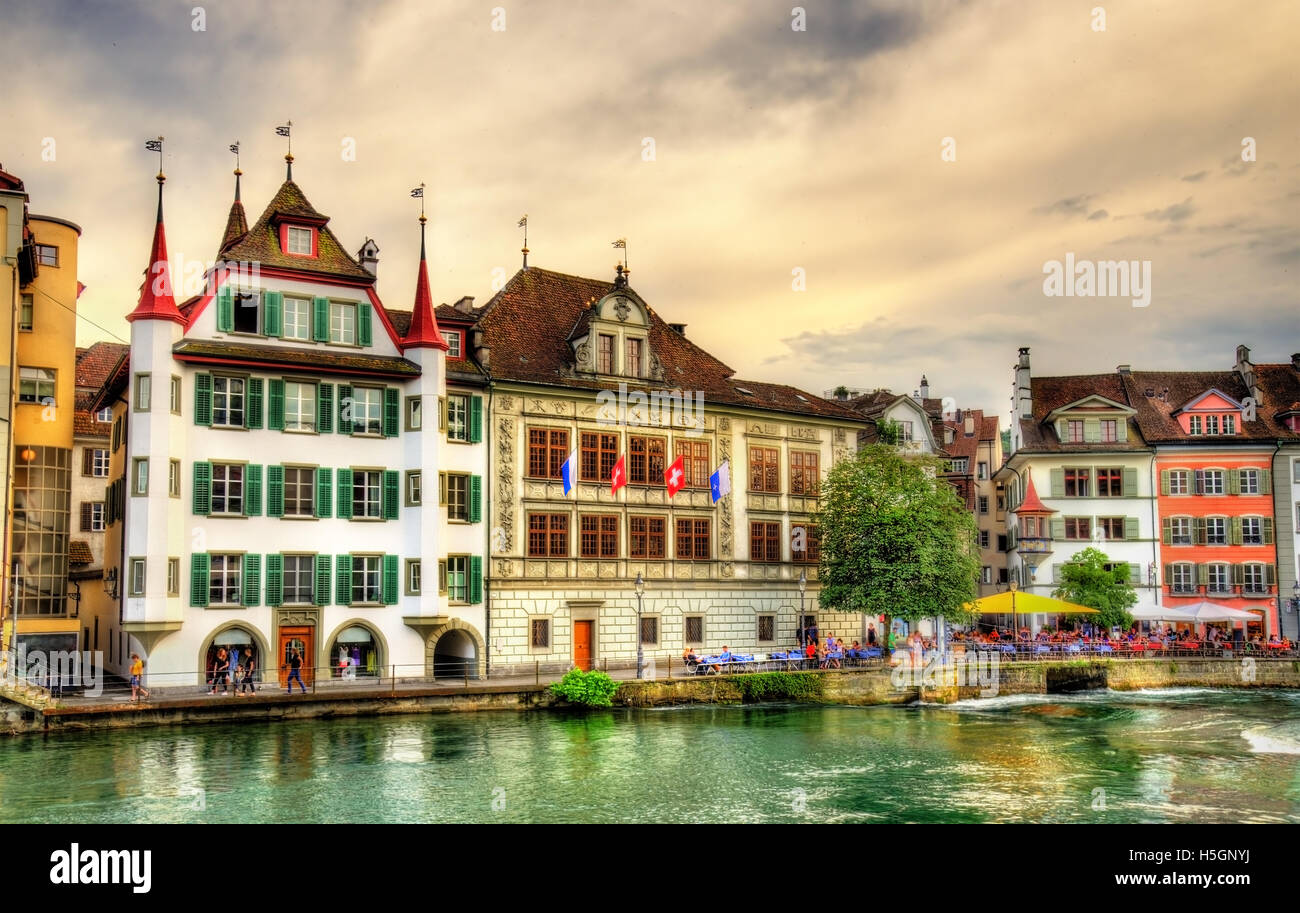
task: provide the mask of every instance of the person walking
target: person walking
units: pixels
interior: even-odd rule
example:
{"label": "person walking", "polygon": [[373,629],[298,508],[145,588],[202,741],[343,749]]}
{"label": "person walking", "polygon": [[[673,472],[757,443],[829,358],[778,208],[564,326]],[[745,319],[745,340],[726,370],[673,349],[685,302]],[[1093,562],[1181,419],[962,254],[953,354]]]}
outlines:
{"label": "person walking", "polygon": [[255,693],[254,675],[255,667],[255,661],[251,648],[245,655],[243,669],[243,673],[240,680],[239,694],[250,693]]}
{"label": "person walking", "polygon": [[301,676],[302,656],[300,650],[296,647],[292,647],[288,664],[289,668],[288,685],[287,694],[292,694],[292,684],[296,680],[302,689],[302,693],[306,693],[307,690]]}
{"label": "person walking", "polygon": [[209,693],[215,695],[219,685],[223,694],[228,694],[230,665],[229,656],[225,648],[221,646],[218,650],[215,662],[212,688]]}
{"label": "person walking", "polygon": [[132,702],[139,701],[141,693],[146,700],[150,692],[142,687],[142,679],[144,664],[138,654],[133,653],[130,669],[130,680],[132,692]]}

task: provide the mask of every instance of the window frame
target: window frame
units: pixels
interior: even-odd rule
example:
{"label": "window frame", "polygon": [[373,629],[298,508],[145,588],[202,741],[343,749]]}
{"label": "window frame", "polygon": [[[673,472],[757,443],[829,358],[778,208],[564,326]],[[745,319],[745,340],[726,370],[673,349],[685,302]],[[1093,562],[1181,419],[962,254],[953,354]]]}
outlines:
{"label": "window frame", "polygon": [[[571,514],[567,512],[527,511],[525,521],[527,528],[526,557],[540,559],[566,559],[570,557],[569,538],[571,527]],[[540,553],[534,549],[534,534],[544,535],[544,547]],[[534,521],[541,518],[545,518],[544,528],[535,528]],[[563,541],[563,550],[557,549],[557,543]]]}
{"label": "window frame", "polygon": [[[1094,472],[1095,492],[1094,497],[1101,498],[1116,498],[1123,497],[1123,467],[1105,466],[1107,467],[1095,467]],[[1105,482],[1105,491],[1103,491],[1103,478]]]}
{"label": "window frame", "polygon": [[[669,464],[667,457],[668,451],[668,437],[661,435],[629,435],[627,444],[629,485],[661,485],[663,481],[663,474]],[[653,452],[656,441],[660,445],[658,455]],[[657,474],[652,465],[657,458],[659,464]],[[638,453],[638,447],[643,448]]]}
{"label": "window frame", "polygon": [[711,447],[709,442],[685,438],[674,439],[673,452],[673,463],[679,456],[683,456],[684,478],[682,488],[709,490],[710,486]]}
{"label": "window frame", "polygon": [[[281,508],[281,518],[298,519],[316,519],[316,503],[318,467],[289,464],[283,465],[283,492]],[[305,498],[302,493],[304,477],[309,493]],[[304,502],[307,508],[306,512],[297,512]],[[290,488],[292,484],[294,494],[291,497]],[[294,512],[290,510],[291,503],[295,508]]]}
{"label": "window frame", "polygon": [[[311,298],[304,298],[293,295],[284,295],[281,302],[281,339],[298,342],[312,342],[312,317],[313,303]],[[291,328],[296,329],[301,322],[304,334],[300,336],[290,332]],[[301,309],[303,319],[299,321],[296,316]],[[291,312],[296,319],[290,319]]]}
{"label": "window frame", "polygon": [[136,457],[132,459],[131,488],[132,496],[148,496],[150,470],[149,469],[149,457]]}
{"label": "window frame", "polygon": [[151,372],[135,373],[133,387],[133,411],[140,412],[149,412],[151,408],[152,392]]}
{"label": "window frame", "polygon": [[422,559],[406,559],[404,577],[404,594],[408,596],[422,596]]}
{"label": "window frame", "polygon": [[749,534],[749,559],[751,563],[778,564],[782,562],[782,525],[780,521],[762,520],[751,520]]}
{"label": "window frame", "polygon": [[181,498],[181,460],[174,458],[169,458],[168,473],[168,493],[170,498]]}
{"label": "window frame", "polygon": [[[1092,471],[1090,467],[1063,467],[1064,479],[1064,497],[1075,498],[1088,498],[1092,496]],[[1075,490],[1071,492],[1072,485]]]}
{"label": "window frame", "polygon": [[805,497],[818,497],[820,493],[820,451],[791,449],[789,453],[788,481],[790,494]]}
{"label": "window frame", "polygon": [[[526,477],[532,479],[551,479],[558,480],[562,478],[561,469],[570,452],[569,448],[570,432],[568,428],[556,428],[548,426],[528,426],[528,460],[526,468]],[[535,474],[539,451],[545,474]],[[545,440],[539,443],[533,439],[539,433],[545,435]],[[562,444],[557,444],[557,440],[561,440]]]}
{"label": "window frame", "polygon": [[[618,514],[582,513],[579,517],[578,530],[579,558],[591,560],[617,560],[620,556],[620,521]],[[594,525],[594,529],[588,530],[588,524]],[[592,548],[588,547],[590,541]]]}
{"label": "window frame", "polygon": [[[209,579],[208,608],[225,608],[242,607],[243,598],[243,566],[244,552],[208,552]],[[217,585],[219,572],[224,581],[223,590],[233,589],[235,596],[233,601],[220,600],[213,598],[214,589]],[[219,559],[223,567],[218,571],[215,565]],[[228,581],[233,574],[234,581],[233,588]]]}
{"label": "window frame", "polygon": [[621,451],[621,446],[618,434],[604,431],[580,431],[579,436],[579,479],[588,482],[600,482],[609,481]]}
{"label": "window frame", "polygon": [[[352,508],[351,519],[361,521],[384,520],[383,503],[384,470],[352,467],[352,491],[347,495],[351,498]],[[358,511],[359,502],[363,508],[371,504],[370,491],[373,486],[374,513]],[[357,497],[358,488],[362,489],[362,500],[358,502]],[[374,476],[374,485],[370,487],[369,480]]]}
{"label": "window frame", "polygon": [[[711,518],[687,516],[674,517],[674,560],[695,562],[712,560],[712,525]],[[683,555],[682,542],[687,543],[687,550],[691,554]],[[704,555],[699,554],[701,541],[703,545]],[[683,524],[692,524],[683,532]]]}
{"label": "window frame", "polygon": [[142,597],[146,595],[147,579],[147,558],[137,556],[129,558],[128,573],[128,597]]}
{"label": "window frame", "polygon": [[[281,554],[281,606],[307,606],[314,605],[316,596],[315,589],[316,553],[294,552]],[[305,574],[307,582],[307,599],[290,598],[289,591],[290,568],[289,563],[292,559],[295,566],[294,575],[296,580],[300,580],[304,573],[302,565],[306,566]],[[295,596],[299,596],[300,592],[295,592]],[[301,589],[295,586],[295,590]]]}
{"label": "window frame", "polygon": [[[209,504],[208,515],[216,517],[241,517],[245,515],[247,494],[247,464],[241,462],[221,461],[213,461],[209,463],[211,472],[209,486]],[[232,498],[229,487],[237,483],[239,492],[237,496],[239,507],[237,511],[229,509]],[[221,497],[224,509],[218,510],[216,506],[218,500],[217,487],[219,482],[225,487]],[[236,480],[231,478],[231,469],[237,469],[240,477]],[[224,478],[218,480],[218,469],[223,470]]]}
{"label": "window frame", "polygon": [[446,436],[448,441],[469,443],[469,430],[470,396],[466,394],[449,393],[446,397]]}
{"label": "window frame", "polygon": [[[212,378],[211,409],[211,427],[225,429],[246,429],[248,417],[249,376],[243,375],[213,373]],[[231,402],[238,397],[240,420],[238,424],[228,421],[233,410]],[[225,421],[218,421],[218,397],[223,397],[226,403],[224,407]],[[242,386],[239,393],[230,392],[230,386],[235,380]],[[219,390],[218,385],[223,382],[227,388],[224,392]]]}
{"label": "window frame", "polygon": [[[383,606],[383,555],[372,553],[349,553],[350,567],[349,606]],[[363,598],[371,594],[368,578],[373,574],[373,589],[374,599]],[[357,590],[361,590],[362,599],[357,599]],[[357,576],[360,572],[362,577],[359,585]],[[373,561],[373,573],[370,567]],[[361,562],[360,569],[357,562]]]}
{"label": "window frame", "polygon": [[[46,405],[57,402],[57,389],[58,373],[57,369],[35,366],[24,366],[20,365],[17,404]],[[29,396],[22,392],[22,386],[29,381],[34,384],[34,394]],[[38,376],[43,373],[49,377]],[[42,390],[49,390],[43,395]]]}
{"label": "window frame", "polygon": [[[445,558],[446,574],[446,592],[449,603],[459,605],[468,604],[469,588],[469,556],[464,554],[450,554]],[[454,579],[458,576],[461,582],[459,586],[454,585]],[[459,564],[460,570],[455,569]]]}
{"label": "window frame", "polygon": [[[350,436],[377,438],[384,436],[384,387],[368,384],[352,385],[350,400]],[[358,406],[364,404],[365,417],[361,419],[361,430],[358,430]],[[374,414],[373,421],[373,431],[370,414],[372,405]]]}
{"label": "window frame", "polygon": [[[328,312],[329,321],[328,344],[338,346],[359,347],[359,324],[358,307],[355,302],[336,301],[331,299],[329,303]],[[349,312],[351,316],[351,340],[346,338],[347,321],[344,319]],[[338,334],[336,338],[336,322],[338,326]],[[336,321],[336,314],[340,319]]]}
{"label": "window frame", "polygon": [[[629,558],[639,560],[667,560],[667,530],[668,516],[663,514],[630,514],[628,518],[629,528],[628,536],[629,542]],[[654,542],[658,543],[657,554],[651,554]],[[658,521],[659,528],[656,533],[653,528],[654,521]],[[636,527],[643,524],[644,530]]]}
{"label": "window frame", "polygon": [[[294,256],[310,257],[314,256],[314,239],[315,231],[312,227],[295,225],[285,225],[285,253]],[[305,241],[305,250],[294,249],[304,245],[295,243],[295,238],[301,241]]]}
{"label": "window frame", "polygon": [[[319,393],[319,383],[314,381],[285,378],[283,382],[283,425],[281,430],[287,433],[308,434],[319,434],[318,422],[320,404]],[[304,410],[302,392],[306,389],[310,389],[311,406],[310,410]],[[293,398],[296,402],[292,423],[290,407],[291,397],[291,387],[297,391]],[[308,421],[304,422],[304,414],[307,414]]]}

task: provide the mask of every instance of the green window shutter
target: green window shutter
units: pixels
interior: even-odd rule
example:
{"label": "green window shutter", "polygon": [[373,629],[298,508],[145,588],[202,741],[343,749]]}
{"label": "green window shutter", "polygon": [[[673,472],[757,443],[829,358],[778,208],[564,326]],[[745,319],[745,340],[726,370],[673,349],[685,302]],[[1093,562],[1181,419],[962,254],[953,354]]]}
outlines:
{"label": "green window shutter", "polygon": [[1167,563],[1163,568],[1163,581],[1166,586],[1172,586],[1173,578],[1173,566]]}
{"label": "green window shutter", "polygon": [[398,585],[399,581],[398,560],[397,555],[385,554],[382,560],[382,588],[383,604],[388,605],[395,605],[398,601]]}
{"label": "green window shutter", "polygon": [[1134,540],[1138,539],[1140,535],[1139,524],[1139,519],[1135,517],[1126,517],[1124,520],[1124,536],[1126,540]]}
{"label": "green window shutter", "polygon": [[371,345],[373,341],[372,330],[372,306],[368,303],[360,303],[358,307],[358,340],[360,345],[365,346]]}
{"label": "green window shutter", "polygon": [[1239,586],[1244,585],[1245,582],[1244,565],[1240,564],[1232,564],[1232,578],[1233,584]]}
{"label": "green window shutter", "polygon": [[1138,492],[1138,478],[1137,469],[1132,467],[1127,467],[1123,469],[1123,495],[1126,497],[1136,497]]}
{"label": "green window shutter", "polygon": [[209,574],[210,562],[208,553],[191,553],[191,582],[190,607],[204,607],[208,606],[209,588]]}
{"label": "green window shutter", "polygon": [[1096,443],[1100,442],[1101,436],[1101,428],[1099,419],[1084,419],[1084,439],[1085,443]]}
{"label": "green window shutter", "polygon": [[384,417],[383,421],[384,435],[388,437],[394,437],[399,435],[400,425],[400,391],[395,388],[384,388]]}
{"label": "green window shutter", "polygon": [[193,465],[193,512],[197,515],[208,515],[210,511],[211,473],[211,464],[204,461],[196,461]]}
{"label": "green window shutter", "polygon": [[468,433],[470,443],[479,443],[482,439],[483,413],[483,402],[481,397],[473,396],[469,398]]}
{"label": "green window shutter", "polygon": [[1265,571],[1265,585],[1270,587],[1276,585],[1276,566],[1272,563],[1264,565]]}
{"label": "green window shutter", "polygon": [[1199,545],[1204,545],[1207,541],[1207,524],[1205,518],[1193,518],[1193,543]]}
{"label": "green window shutter", "polygon": [[1231,517],[1229,521],[1230,531],[1230,538],[1229,540],[1232,545],[1241,545],[1243,541],[1242,530],[1242,523],[1240,517]]}
{"label": "green window shutter", "polygon": [[1051,518],[1050,524],[1052,540],[1065,540],[1065,525],[1064,518],[1059,517]]}
{"label": "green window shutter", "polygon": [[470,556],[468,562],[467,601],[471,604],[480,604],[482,600],[482,556]]}
{"label": "green window shutter", "polygon": [[[266,470],[267,484],[267,499],[266,512],[268,517],[282,517],[284,509],[284,467],[280,465],[268,465]],[[268,583],[270,573],[268,568]]]}
{"label": "green window shutter", "polygon": [[285,386],[283,379],[269,379],[267,426],[270,430],[284,430],[284,408]]}
{"label": "green window shutter", "polygon": [[1160,470],[1160,493],[1163,495],[1168,495],[1171,493],[1170,470]]}
{"label": "green window shutter", "polygon": [[1065,493],[1064,472],[1064,468],[1054,468],[1050,470],[1050,496],[1054,498],[1064,497]]}
{"label": "green window shutter", "polygon": [[261,429],[263,424],[263,414],[264,382],[262,378],[249,378],[247,382],[248,397],[247,395],[246,427],[250,429]]}
{"label": "green window shutter", "polygon": [[330,556],[326,554],[316,554],[315,559],[315,571],[314,604],[321,606],[329,603],[331,586]]}
{"label": "green window shutter", "polygon": [[1126,417],[1120,417],[1116,419],[1116,436],[1118,441],[1123,442],[1128,441],[1128,421]]}
{"label": "green window shutter", "polygon": [[329,300],[324,297],[313,297],[312,326],[312,340],[320,342],[328,342],[330,330],[329,323]]}
{"label": "green window shutter", "polygon": [[341,434],[352,434],[354,427],[352,416],[352,385],[338,384],[338,421],[337,432]]}
{"label": "green window shutter", "polygon": [[351,555],[336,555],[335,561],[336,581],[336,603],[344,606],[351,604],[352,582],[352,564]]}
{"label": "green window shutter", "polygon": [[1162,523],[1161,540],[1163,545],[1168,545],[1172,544],[1172,518],[1163,518]]}
{"label": "green window shutter", "polygon": [[1208,564],[1204,563],[1198,563],[1196,566],[1196,577],[1198,585],[1208,585],[1209,574],[1208,571]]}
{"label": "green window shutter", "polygon": [[383,474],[382,509],[382,515],[385,520],[394,520],[399,518],[400,486],[400,472],[392,470],[386,470]]}
{"label": "green window shutter", "polygon": [[317,433],[332,433],[333,429],[334,407],[334,384],[320,383],[318,387],[317,416]]}
{"label": "green window shutter", "polygon": [[248,464],[245,469],[244,516],[260,516],[262,512],[262,491],[263,469],[262,464]]}
{"label": "green window shutter", "polygon": [[470,523],[480,523],[482,518],[481,508],[482,496],[482,477],[478,475],[471,475],[469,479],[469,493],[468,518]]}
{"label": "green window shutter", "polygon": [[330,518],[332,514],[332,474],[330,468],[321,467],[316,469],[316,499],[315,510],[317,518]]}
{"label": "green window shutter", "polygon": [[247,607],[252,607],[260,604],[260,590],[261,558],[259,554],[246,553],[243,557],[243,599],[242,604]]}
{"label": "green window shutter", "polygon": [[1225,477],[1225,493],[1232,495],[1236,495],[1240,493],[1240,470],[1229,470],[1224,473]]}
{"label": "green window shutter", "polygon": [[231,332],[233,328],[233,288],[228,284],[223,286],[218,290],[216,298],[217,307],[216,324],[218,332]]}
{"label": "green window shutter", "polygon": [[195,376],[194,390],[195,394],[195,411],[194,420],[196,425],[205,426],[212,426],[212,376],[207,373],[200,373]]}
{"label": "green window shutter", "polygon": [[1128,578],[1130,585],[1137,586],[1141,584],[1141,570],[1139,564],[1130,562],[1127,566],[1129,571]]}
{"label": "green window shutter", "polygon": [[1263,540],[1263,544],[1270,545],[1274,543],[1273,522],[1272,518],[1265,517],[1261,519],[1261,525]]}
{"label": "green window shutter", "polygon": [[263,300],[264,304],[263,325],[264,333],[269,337],[278,337],[282,335],[282,310],[283,296],[282,292],[266,291]]}
{"label": "green window shutter", "polygon": [[1258,469],[1259,485],[1259,494],[1271,494],[1271,469]]}
{"label": "green window shutter", "polygon": [[337,516],[341,519],[350,519],[352,515],[353,475],[352,469],[338,468],[337,473]]}
{"label": "green window shutter", "polygon": [[278,553],[266,555],[266,601],[268,606],[280,606],[283,601],[283,556]]}

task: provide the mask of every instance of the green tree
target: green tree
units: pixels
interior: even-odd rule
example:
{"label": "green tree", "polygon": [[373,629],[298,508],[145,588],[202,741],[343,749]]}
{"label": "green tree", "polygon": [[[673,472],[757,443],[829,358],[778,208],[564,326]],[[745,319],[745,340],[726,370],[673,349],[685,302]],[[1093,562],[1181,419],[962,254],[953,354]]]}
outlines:
{"label": "green tree", "polygon": [[1089,621],[1107,628],[1116,627],[1128,628],[1134,621],[1128,610],[1137,602],[1136,592],[1129,582],[1129,564],[1122,562],[1112,562],[1108,556],[1096,548],[1088,548],[1076,554],[1060,568],[1061,582],[1052,596],[1099,610],[1099,615],[1077,615],[1065,616],[1069,621]]}
{"label": "green tree", "polygon": [[887,420],[877,422],[877,433],[879,442],[886,445],[896,446],[902,442],[902,427],[901,423],[892,419],[885,419]]}
{"label": "green tree", "polygon": [[935,477],[941,469],[940,461],[930,456],[905,455],[885,443],[864,447],[854,458],[835,464],[823,486],[817,522],[820,536],[819,601],[823,609],[902,617],[912,622],[939,615],[958,623],[967,623],[972,617],[965,605],[976,599],[979,565],[976,522],[951,485]]}

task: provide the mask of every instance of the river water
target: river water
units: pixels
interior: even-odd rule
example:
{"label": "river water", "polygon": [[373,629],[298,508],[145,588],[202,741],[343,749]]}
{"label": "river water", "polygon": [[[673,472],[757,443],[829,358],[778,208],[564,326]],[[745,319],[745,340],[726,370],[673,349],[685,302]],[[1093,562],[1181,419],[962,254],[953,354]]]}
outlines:
{"label": "river water", "polygon": [[948,822],[1300,822],[1300,692],[1190,689],[1067,696],[1014,696],[942,706],[860,708],[792,705],[596,711],[588,714],[489,712],[107,731],[20,737],[0,741],[0,822],[618,822],[839,822],[866,821]]}

